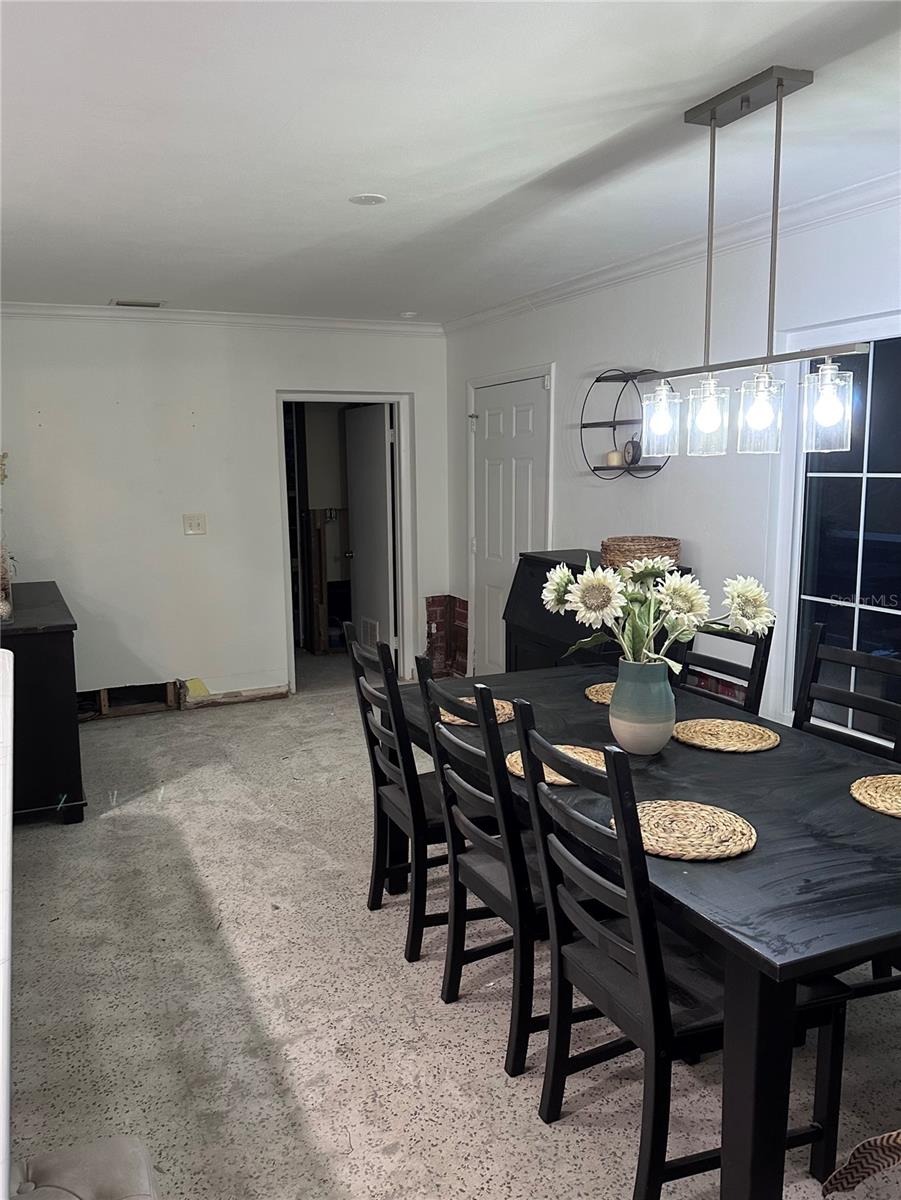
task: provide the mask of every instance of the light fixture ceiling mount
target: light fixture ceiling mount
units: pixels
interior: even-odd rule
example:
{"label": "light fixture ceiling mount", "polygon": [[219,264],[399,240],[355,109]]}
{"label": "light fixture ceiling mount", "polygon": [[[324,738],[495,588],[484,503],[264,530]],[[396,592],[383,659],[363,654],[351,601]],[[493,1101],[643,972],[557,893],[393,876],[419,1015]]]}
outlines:
{"label": "light fixture ceiling mount", "polygon": [[789,95],[810,85],[814,78],[813,71],[779,66],[772,66],[720,93],[708,100],[684,112],[684,123],[710,126],[714,123],[721,128],[751,113],[766,107],[777,99],[777,91],[781,82],[784,95]]}

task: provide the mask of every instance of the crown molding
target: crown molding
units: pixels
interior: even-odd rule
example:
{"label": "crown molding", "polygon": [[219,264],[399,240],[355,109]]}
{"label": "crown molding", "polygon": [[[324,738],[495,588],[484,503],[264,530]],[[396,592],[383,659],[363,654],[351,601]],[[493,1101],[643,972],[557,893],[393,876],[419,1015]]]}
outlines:
{"label": "crown molding", "polygon": [[116,321],[230,327],[247,327],[412,337],[444,338],[444,328],[438,323],[320,318],[272,314],[240,313],[169,309],[130,309],[107,306],[70,305],[5,301],[0,306],[2,318],[35,318],[64,320]]}
{"label": "crown molding", "polygon": [[[445,333],[450,334],[480,325],[510,318],[632,281],[702,262],[706,256],[706,237],[699,237],[672,244],[646,255],[610,265],[525,295],[509,302],[444,323]],[[889,207],[901,205],[901,172],[893,172],[884,176],[832,192],[812,200],[784,207],[780,211],[779,238],[796,235],[818,227]],[[761,215],[723,228],[715,236],[716,255],[733,253],[770,240],[770,217]]]}

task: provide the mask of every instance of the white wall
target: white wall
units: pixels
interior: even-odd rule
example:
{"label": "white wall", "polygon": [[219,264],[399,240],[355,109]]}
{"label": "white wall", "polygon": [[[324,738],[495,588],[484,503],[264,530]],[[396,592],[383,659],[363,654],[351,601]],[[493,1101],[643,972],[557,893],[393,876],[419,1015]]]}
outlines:
{"label": "white wall", "polygon": [[328,582],[350,579],[350,564],[344,553],[348,550],[348,534],[346,456],[342,408],[337,404],[304,403],[304,409],[308,495],[309,509],[326,508],[339,510],[336,520],[326,522],[325,531]]}
{"label": "white wall", "polygon": [[[3,448],[9,451],[9,480],[4,486],[5,539],[17,558],[20,581],[56,578],[78,621],[76,656],[79,689],[199,676],[213,692],[283,685],[287,680],[285,592],[276,396],[278,390],[413,392],[418,530],[418,642],[424,643],[424,595],[448,590],[447,446],[433,431],[446,425],[445,343],[440,334],[277,319],[130,313],[50,308],[35,316],[16,305],[3,314]],[[181,514],[206,511],[208,536],[184,537]]]}
{"label": "white wall", "polygon": [[346,469],[342,448],[343,435],[340,426],[340,405],[308,403],[304,405],[308,482],[308,500],[310,508],[343,508],[347,506]]}
{"label": "white wall", "polygon": [[[701,361],[704,296],[704,262],[695,262],[517,315],[448,331],[449,492],[451,592],[468,595],[467,529],[459,517],[467,505],[467,381],[544,362],[555,362],[557,420],[552,503],[554,547],[599,547],[603,536],[632,533],[676,535],[683,540],[683,559],[697,569],[716,603],[722,578],[737,571],[766,577],[767,541],[780,476],[775,456],[677,457],[654,479],[601,482],[586,469],[579,447],[578,416],[587,385],[605,367],[689,367]],[[901,261],[898,205],[883,207],[785,235],[780,245],[777,331],[785,331],[901,308]],[[714,361],[748,357],[765,345],[768,244],[757,243],[716,256],[712,354]],[[817,346],[817,331],[813,329],[804,345]],[[795,390],[787,389],[787,406],[796,404]]]}

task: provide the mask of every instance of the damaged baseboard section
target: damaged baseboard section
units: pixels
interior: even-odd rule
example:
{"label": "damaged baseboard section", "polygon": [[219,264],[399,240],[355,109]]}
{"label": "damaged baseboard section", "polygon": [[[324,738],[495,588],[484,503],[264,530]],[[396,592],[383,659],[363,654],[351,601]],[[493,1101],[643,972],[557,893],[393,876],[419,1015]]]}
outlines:
{"label": "damaged baseboard section", "polygon": [[83,722],[114,717],[141,715],[174,710],[179,707],[176,681],[159,683],[120,686],[77,692],[78,720]]}
{"label": "damaged baseboard section", "polygon": [[186,680],[176,680],[178,699],[178,708],[184,710],[263,700],[286,698],[289,694],[289,688],[287,684],[270,687],[247,689],[218,693],[210,693],[203,681],[197,678]]}
{"label": "damaged baseboard section", "polygon": [[78,720],[83,722],[112,717],[140,715],[286,697],[290,692],[287,684],[271,687],[231,691],[212,694],[200,678],[155,684],[135,685],[97,689],[78,693]]}

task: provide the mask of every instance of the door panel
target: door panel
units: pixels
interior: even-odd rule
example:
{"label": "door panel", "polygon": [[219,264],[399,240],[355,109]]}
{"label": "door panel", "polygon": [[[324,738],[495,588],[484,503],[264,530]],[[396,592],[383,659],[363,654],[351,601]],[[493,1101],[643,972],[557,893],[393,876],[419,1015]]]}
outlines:
{"label": "door panel", "polygon": [[362,643],[372,646],[379,640],[394,644],[394,534],[391,493],[391,458],[392,450],[389,405],[373,404],[346,410],[346,440],[351,593],[351,610],[358,637]]}
{"label": "door panel", "polygon": [[503,461],[489,460],[485,464],[485,557],[498,563],[503,560]]}
{"label": "door panel", "polygon": [[474,592],[475,611],[471,616],[474,644],[475,669],[481,674],[505,671],[505,633],[502,614],[520,552],[545,548],[547,533],[547,502],[549,418],[549,392],[545,389],[543,376],[475,389],[475,569]]}
{"label": "door panel", "polygon": [[532,544],[533,534],[533,459],[514,458],[513,463],[513,522],[512,541],[515,560],[520,553],[535,548]]}

